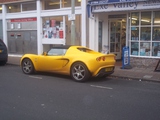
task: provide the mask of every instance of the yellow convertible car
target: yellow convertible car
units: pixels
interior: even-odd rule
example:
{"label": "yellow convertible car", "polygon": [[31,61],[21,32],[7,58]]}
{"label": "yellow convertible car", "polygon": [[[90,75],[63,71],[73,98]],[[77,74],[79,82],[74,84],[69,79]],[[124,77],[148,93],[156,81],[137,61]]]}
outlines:
{"label": "yellow convertible car", "polygon": [[103,54],[99,52],[94,51],[88,48],[81,46],[61,45],[62,46],[57,46],[53,47],[47,52],[43,52],[43,54],[42,55],[30,54],[26,54],[22,57],[20,62],[22,70],[25,74],[31,74],[35,72],[51,72],[60,74],[69,75],[73,78],[73,80],[81,82],[87,80],[91,77],[105,77],[113,73],[114,71],[115,59],[115,55],[113,54]]}

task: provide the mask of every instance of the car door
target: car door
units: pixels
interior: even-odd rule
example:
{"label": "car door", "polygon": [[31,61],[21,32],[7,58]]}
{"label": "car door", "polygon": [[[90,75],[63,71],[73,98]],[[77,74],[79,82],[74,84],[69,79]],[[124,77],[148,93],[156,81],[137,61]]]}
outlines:
{"label": "car door", "polygon": [[60,70],[62,67],[63,61],[62,60],[62,56],[40,56],[38,59],[39,69],[40,71],[44,71],[49,72]]}
{"label": "car door", "polygon": [[41,71],[52,72],[61,70],[63,65],[63,59],[62,59],[64,55],[62,51],[63,50],[57,49],[59,50],[53,49],[51,50],[45,55],[41,55],[38,59],[38,67],[39,71]]}

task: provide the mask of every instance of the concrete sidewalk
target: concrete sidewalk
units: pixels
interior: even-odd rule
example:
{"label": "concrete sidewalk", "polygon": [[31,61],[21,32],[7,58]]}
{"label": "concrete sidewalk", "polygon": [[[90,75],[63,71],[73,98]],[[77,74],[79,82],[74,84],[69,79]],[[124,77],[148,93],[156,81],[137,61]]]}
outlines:
{"label": "concrete sidewalk", "polygon": [[[148,81],[160,82],[160,72],[155,72],[154,70],[148,69],[137,68],[133,67],[132,69],[121,69],[121,63],[117,62],[115,68],[115,72],[109,77],[118,77],[131,80],[131,79],[135,79],[141,81],[143,80]],[[20,65],[20,60],[21,56],[9,56],[8,59],[8,64]]]}

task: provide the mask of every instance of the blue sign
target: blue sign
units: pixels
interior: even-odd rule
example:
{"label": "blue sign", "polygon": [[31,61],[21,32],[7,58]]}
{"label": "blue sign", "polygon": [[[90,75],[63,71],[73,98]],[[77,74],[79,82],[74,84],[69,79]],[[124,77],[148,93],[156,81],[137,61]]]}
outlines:
{"label": "blue sign", "polygon": [[148,1],[146,0],[91,0],[93,1],[89,1],[87,2],[91,5],[96,5],[109,4],[118,3],[131,2],[135,2],[144,1]]}
{"label": "blue sign", "polygon": [[122,63],[123,61],[122,65],[122,69],[123,69],[127,66],[130,66],[130,61],[129,48],[128,46],[124,47],[123,48],[123,56]]}

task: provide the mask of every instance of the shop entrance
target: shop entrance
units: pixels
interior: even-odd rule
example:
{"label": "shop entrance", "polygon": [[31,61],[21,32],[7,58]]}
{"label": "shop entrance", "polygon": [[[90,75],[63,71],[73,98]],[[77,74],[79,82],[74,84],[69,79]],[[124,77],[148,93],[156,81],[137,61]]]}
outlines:
{"label": "shop entrance", "polygon": [[110,19],[109,22],[109,45],[110,53],[114,53],[116,55],[116,59],[119,60],[123,59],[122,58],[122,50],[124,45],[125,47],[126,37],[126,20],[124,19]]}

